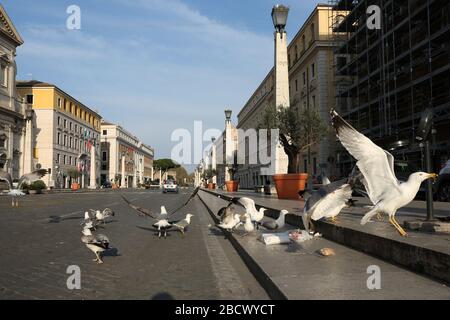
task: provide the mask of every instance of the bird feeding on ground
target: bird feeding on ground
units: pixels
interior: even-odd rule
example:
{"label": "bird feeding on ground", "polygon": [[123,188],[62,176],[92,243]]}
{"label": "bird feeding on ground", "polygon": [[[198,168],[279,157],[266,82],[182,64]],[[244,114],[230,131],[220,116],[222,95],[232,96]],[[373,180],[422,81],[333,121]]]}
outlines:
{"label": "bird feeding on ground", "polygon": [[115,216],[115,212],[111,209],[110,208],[106,208],[102,211],[98,210],[94,210],[90,209],[92,216],[98,223],[102,223],[105,224],[108,217]]}
{"label": "bird feeding on ground", "polygon": [[234,197],[229,201],[235,204],[237,204],[245,208],[246,211],[251,217],[252,222],[255,224],[256,229],[259,229],[259,226],[264,217],[264,212],[268,209],[266,209],[262,207],[258,210],[257,211],[255,203],[253,199],[247,197],[243,197],[239,198],[238,197]]}
{"label": "bird feeding on ground", "polygon": [[87,210],[84,214],[84,219],[82,223],[81,224],[83,227],[91,230],[96,230],[98,223],[95,219],[92,219],[92,218],[88,211]]}
{"label": "bird feeding on ground", "polygon": [[4,181],[8,184],[9,190],[8,195],[12,196],[12,207],[19,207],[19,202],[18,198],[26,194],[22,191],[23,184],[30,184],[38,180],[47,174],[47,170],[43,169],[39,169],[30,173],[22,175],[19,180],[16,187],[15,187],[11,176],[8,172],[0,171],[0,181]]}
{"label": "bird feeding on ground", "polygon": [[191,218],[195,215],[188,213],[185,218],[179,221],[172,222],[172,225],[178,229],[181,233],[183,238],[184,236],[186,231],[191,222]]}
{"label": "bird feeding on ground", "polygon": [[232,215],[226,216],[228,217],[216,226],[222,229],[229,231],[229,232],[233,232],[234,229],[242,223],[241,220],[241,215],[237,213],[233,213]]}
{"label": "bird feeding on ground", "polygon": [[408,235],[395,219],[395,215],[398,209],[410,203],[415,197],[419,189],[422,182],[428,179],[436,179],[437,173],[416,172],[411,174],[406,182],[401,182],[396,179],[394,168],[394,157],[388,152],[379,147],[368,138],[355,129],[338,114],[335,110],[331,110],[332,124],[336,131],[336,135],[342,144],[353,157],[357,160],[356,164],[364,177],[362,181],[369,197],[374,206],[361,220],[361,224],[364,225],[375,215],[379,213],[384,213],[389,215],[389,221],[403,237]]}
{"label": "bird feeding on ground", "polygon": [[98,263],[99,264],[103,263],[102,257],[101,255],[104,251],[109,249],[109,238],[102,234],[98,234],[94,235],[89,228],[84,228],[82,231],[83,235],[81,238],[82,243],[84,243],[88,249],[89,249],[94,253],[96,257],[93,261]]}
{"label": "bird feeding on ground", "polygon": [[285,225],[285,217],[289,212],[286,210],[281,210],[279,214],[279,217],[275,220],[261,222],[263,223],[261,225],[265,228],[269,230],[277,230],[283,228]]}

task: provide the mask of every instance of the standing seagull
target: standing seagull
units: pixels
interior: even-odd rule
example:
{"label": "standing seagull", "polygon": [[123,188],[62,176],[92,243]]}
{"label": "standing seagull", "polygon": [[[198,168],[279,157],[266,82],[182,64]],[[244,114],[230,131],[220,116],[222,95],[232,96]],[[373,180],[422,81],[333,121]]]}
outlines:
{"label": "standing seagull", "polygon": [[410,203],[416,195],[422,182],[430,178],[435,179],[438,175],[434,173],[417,172],[410,175],[408,181],[404,182],[398,181],[395,175],[394,168],[394,157],[388,152],[375,145],[371,140],[360,133],[347,122],[335,111],[331,109],[332,124],[336,131],[337,136],[342,144],[353,157],[357,160],[356,164],[364,177],[362,181],[369,197],[374,206],[361,220],[362,225],[366,224],[372,217],[378,213],[384,213],[389,215],[389,221],[403,237],[408,235],[395,219],[395,214],[398,209]]}
{"label": "standing seagull", "polygon": [[283,228],[285,225],[285,215],[289,213],[287,210],[281,210],[279,214],[279,216],[277,220],[265,221],[262,224],[262,226],[269,230],[275,230]]}
{"label": "standing seagull", "polygon": [[242,236],[244,236],[254,231],[255,229],[253,222],[252,224],[251,216],[249,214],[245,213],[244,216],[244,226],[245,234]]}
{"label": "standing seagull", "polygon": [[26,195],[21,189],[24,183],[29,184],[38,180],[48,173],[46,169],[40,169],[24,175],[20,177],[19,182],[18,180],[17,188],[14,188],[12,177],[9,173],[0,170],[0,181],[4,181],[8,183],[9,189],[8,195],[12,196],[12,207],[19,207],[18,197]]}
{"label": "standing seagull", "polygon": [[170,223],[180,231],[182,235],[182,237],[184,237],[186,229],[190,225],[191,219],[194,215],[189,213],[188,213],[184,219],[180,221],[171,221]]}
{"label": "standing seagull", "polygon": [[89,249],[96,255],[96,259],[92,260],[99,264],[103,263],[103,261],[101,257],[101,253],[108,249],[109,249],[109,240],[106,236],[101,234],[93,235],[90,229],[88,228],[84,228],[82,232],[84,234],[81,238],[82,243],[84,243],[87,247]]}

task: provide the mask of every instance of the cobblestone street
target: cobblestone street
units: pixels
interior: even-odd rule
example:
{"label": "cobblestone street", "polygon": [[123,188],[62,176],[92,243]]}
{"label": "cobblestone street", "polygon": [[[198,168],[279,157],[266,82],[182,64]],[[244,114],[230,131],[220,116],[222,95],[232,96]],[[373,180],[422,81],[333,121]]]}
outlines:
{"label": "cobblestone street", "polygon": [[[267,299],[267,295],[248,270],[230,244],[222,235],[207,226],[214,223],[197,197],[173,217],[180,218],[187,213],[195,214],[190,229],[183,240],[178,232],[169,232],[167,239],[158,239],[151,225],[151,219],[140,217],[122,201],[118,192],[96,192],[75,194],[55,194],[28,196],[21,199],[19,208],[10,208],[10,197],[0,197],[0,251],[0,299],[157,299],[162,297],[177,299]],[[80,242],[82,217],[85,209],[103,209],[111,207],[117,213],[105,226],[96,231],[109,236],[111,248],[104,256],[104,265],[98,265],[91,261],[95,256]],[[169,212],[187,199],[189,191],[181,192],[179,196],[148,191],[123,192],[129,200],[138,205],[158,212],[161,205],[166,205]],[[66,283],[69,274],[65,272],[70,265],[78,265],[81,270],[81,290],[68,290]]]}

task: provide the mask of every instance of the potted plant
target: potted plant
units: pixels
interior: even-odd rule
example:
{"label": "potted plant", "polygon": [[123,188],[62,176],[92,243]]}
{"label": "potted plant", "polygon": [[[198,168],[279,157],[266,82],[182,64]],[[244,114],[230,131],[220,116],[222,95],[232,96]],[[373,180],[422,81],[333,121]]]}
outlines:
{"label": "potted plant", "polygon": [[300,172],[300,158],[302,153],[312,146],[320,142],[321,139],[326,136],[328,129],[317,111],[312,108],[303,108],[299,111],[291,107],[285,108],[282,107],[268,106],[263,116],[263,119],[259,127],[267,129],[279,128],[279,140],[288,158],[288,170],[287,174],[277,174],[273,176],[278,196],[281,199],[299,199],[298,192],[305,189],[305,185],[309,174]]}
{"label": "potted plant", "polygon": [[42,190],[46,189],[46,185],[42,180],[38,180],[30,184],[29,189],[29,193],[32,194],[38,194],[42,193]]}
{"label": "potted plant", "polygon": [[68,171],[68,175],[72,180],[73,181],[71,185],[71,189],[74,191],[80,189],[80,184],[77,182],[75,181],[80,177],[80,173],[75,169],[71,169],[69,170]]}
{"label": "potted plant", "polygon": [[216,184],[212,182],[209,182],[211,179],[217,175],[217,171],[214,169],[208,169],[203,173],[205,181],[206,179],[207,184],[207,188],[212,190],[216,188]]}
{"label": "potted plant", "polygon": [[235,180],[235,175],[237,171],[238,168],[236,164],[234,162],[233,165],[228,168],[228,172],[230,177],[230,180],[229,181],[225,181],[227,191],[230,192],[236,192],[238,191],[239,181],[237,180]]}

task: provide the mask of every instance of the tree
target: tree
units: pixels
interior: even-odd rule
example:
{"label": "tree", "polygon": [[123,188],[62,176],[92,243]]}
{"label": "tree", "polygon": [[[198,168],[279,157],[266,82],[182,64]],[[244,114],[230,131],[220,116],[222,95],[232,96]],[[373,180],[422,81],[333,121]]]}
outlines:
{"label": "tree", "polygon": [[299,112],[291,107],[285,108],[281,107],[277,109],[275,106],[267,106],[261,122],[258,127],[261,129],[279,129],[279,136],[280,142],[284,149],[289,161],[288,168],[288,173],[299,173],[300,157],[303,152],[313,145],[319,143],[321,139],[327,135],[328,128],[315,109],[302,108]]}
{"label": "tree", "polygon": [[170,159],[158,159],[160,160],[155,160],[153,163],[153,167],[157,170],[161,170],[162,175],[164,175],[168,170],[173,169],[179,168],[180,166],[179,164]]}

